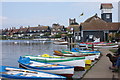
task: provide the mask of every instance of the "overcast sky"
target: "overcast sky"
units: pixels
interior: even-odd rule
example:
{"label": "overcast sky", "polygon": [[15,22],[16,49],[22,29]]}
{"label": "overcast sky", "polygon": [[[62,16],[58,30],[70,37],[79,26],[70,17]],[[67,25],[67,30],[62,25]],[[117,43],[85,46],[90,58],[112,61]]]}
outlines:
{"label": "overcast sky", "polygon": [[[54,0],[47,2],[37,2],[37,0],[34,0],[34,2],[30,2],[33,1],[33,0],[25,2],[14,2],[14,0],[9,0],[12,2],[8,2],[8,0],[1,3],[0,2],[0,6],[2,4],[0,7],[1,10],[2,8],[2,13],[0,13],[0,23],[3,22],[0,25],[0,27],[5,28],[15,27],[19,28],[21,26],[29,26],[27,25],[34,27],[32,26],[37,26],[38,24],[42,25],[46,25],[50,26],[54,23],[58,23],[62,25],[68,26],[68,19],[71,18],[76,18],[78,23],[83,22],[90,17],[96,14],[97,13],[99,17],[101,17],[100,4],[103,3],[108,3],[104,0],[101,0],[104,2],[95,2],[92,0],[93,2],[88,2],[85,0],[87,2],[78,2],[78,0],[73,1],[75,2],[70,2],[74,0],[72,0],[68,2],[56,2],[59,0]],[[117,0],[114,0],[114,2],[111,1],[111,4],[112,2],[114,9],[113,7],[112,13],[113,11],[113,22],[118,22],[118,4]],[[80,17],[78,16],[82,13],[84,13],[84,15]],[[108,1],[110,0],[106,0]]]}

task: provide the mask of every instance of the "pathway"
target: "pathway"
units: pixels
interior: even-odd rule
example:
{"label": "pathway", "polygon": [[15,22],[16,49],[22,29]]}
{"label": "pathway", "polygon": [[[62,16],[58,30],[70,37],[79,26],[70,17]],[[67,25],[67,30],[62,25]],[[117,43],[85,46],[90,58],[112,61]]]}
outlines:
{"label": "pathway", "polygon": [[83,79],[84,80],[88,79],[86,80],[91,79],[96,78],[94,79],[98,78],[96,79],[102,79],[100,80],[104,79],[115,80],[115,78],[118,78],[118,73],[115,73],[114,71],[114,73],[110,70],[109,69],[110,65],[111,67],[111,63],[108,58],[107,56],[106,58],[106,54],[108,53],[112,53],[108,50],[110,49],[100,49],[100,51],[101,51],[103,56],[102,56],[98,62],[89,70],[87,74],[86,73]]}

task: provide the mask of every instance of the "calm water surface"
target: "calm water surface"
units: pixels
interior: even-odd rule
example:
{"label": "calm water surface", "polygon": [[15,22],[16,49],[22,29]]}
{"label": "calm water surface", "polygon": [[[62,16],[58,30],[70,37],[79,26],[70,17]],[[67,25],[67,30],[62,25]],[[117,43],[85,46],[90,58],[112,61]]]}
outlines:
{"label": "calm water surface", "polygon": [[54,42],[50,41],[46,41],[48,42],[43,41],[39,41],[27,40],[2,40],[1,39],[0,44],[2,44],[2,65],[7,66],[19,67],[18,66],[18,62],[17,62],[20,56],[29,55],[39,55],[46,54],[53,55],[53,50],[57,50],[68,49],[68,46],[66,45],[56,45],[52,43]]}
{"label": "calm water surface", "polygon": [[[69,45],[56,45],[52,43],[54,42],[50,41],[46,41],[48,42],[43,41],[39,41],[27,40],[0,40],[0,49],[2,49],[0,56],[1,56],[0,58],[0,62],[2,62],[2,65],[7,66],[19,67],[18,62],[17,62],[20,56],[29,55],[39,55],[46,54],[53,55],[53,51],[56,50],[58,50],[69,49],[75,46],[71,45],[67,46]],[[73,77],[74,78],[78,80],[79,77],[80,79],[80,76],[85,72],[83,71],[75,71]]]}

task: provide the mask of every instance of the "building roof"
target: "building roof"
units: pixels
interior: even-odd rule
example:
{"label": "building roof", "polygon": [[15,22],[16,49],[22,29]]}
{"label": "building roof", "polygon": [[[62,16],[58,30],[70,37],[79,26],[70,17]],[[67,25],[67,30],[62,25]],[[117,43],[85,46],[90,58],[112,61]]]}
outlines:
{"label": "building roof", "polygon": [[14,29],[9,29],[6,34],[6,35],[10,35],[13,30]]}
{"label": "building roof", "polygon": [[96,15],[93,16],[89,18],[83,23],[80,24],[81,27],[82,25],[82,30],[118,30],[120,26],[120,23],[110,23],[106,22],[100,18]]}
{"label": "building roof", "polygon": [[102,3],[100,9],[112,9],[113,8],[112,3]]}
{"label": "building roof", "polygon": [[41,30],[44,30],[45,31],[49,29],[49,26],[43,26],[38,28]]}
{"label": "building roof", "polygon": [[[51,29],[53,33],[54,32],[61,32],[62,30],[63,28],[64,30],[64,26],[62,25],[57,24],[53,24]],[[60,30],[59,31],[59,29],[60,29]]]}
{"label": "building roof", "polygon": [[7,32],[9,30],[7,29],[2,29],[2,34]]}
{"label": "building roof", "polygon": [[67,27],[67,30],[72,31],[71,29],[73,28],[75,32],[80,31],[80,25],[71,25]]}
{"label": "building roof", "polygon": [[41,31],[44,30],[44,31],[48,30],[48,27],[50,26],[40,26],[36,27],[29,27],[28,31],[31,30],[32,31],[37,30],[35,31],[39,30]]}
{"label": "building roof", "polygon": [[20,29],[13,29],[12,33],[17,33],[19,30]]}
{"label": "building roof", "polygon": [[21,27],[20,28],[18,32],[27,32],[28,28],[26,26],[25,28]]}
{"label": "building roof", "polygon": [[98,16],[96,13],[95,15],[91,17],[84,21],[84,22],[88,22],[86,23],[91,22],[97,21],[105,23],[107,22],[103,20],[99,17]]}

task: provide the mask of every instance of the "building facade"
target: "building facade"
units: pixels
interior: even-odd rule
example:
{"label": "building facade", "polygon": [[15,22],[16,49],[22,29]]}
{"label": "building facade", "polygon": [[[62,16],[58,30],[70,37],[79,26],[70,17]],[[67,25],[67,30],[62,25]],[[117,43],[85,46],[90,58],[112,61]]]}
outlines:
{"label": "building facade", "polygon": [[112,22],[112,9],[113,7],[111,3],[102,3],[100,8],[101,12],[101,18],[107,22]]}
{"label": "building facade", "polygon": [[61,34],[66,32],[65,27],[63,25],[57,24],[52,24],[51,33],[51,35],[54,35],[52,36],[56,35]]}
{"label": "building facade", "polygon": [[105,22],[107,21],[103,20],[95,14],[95,15],[89,18],[84,22],[80,24],[81,30],[81,41],[85,42],[88,41],[94,41],[95,38],[99,38],[101,42],[102,41],[108,41],[109,38],[108,37],[109,34],[112,33],[117,33],[118,32],[119,34],[120,24],[120,23],[111,23],[113,22],[109,23],[111,22]]}

